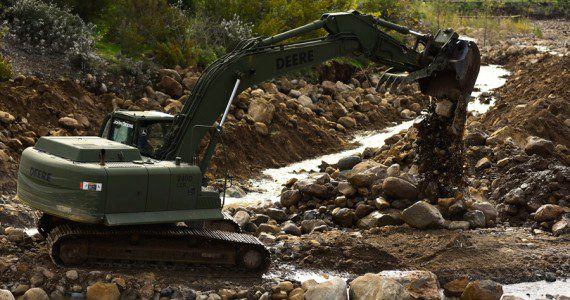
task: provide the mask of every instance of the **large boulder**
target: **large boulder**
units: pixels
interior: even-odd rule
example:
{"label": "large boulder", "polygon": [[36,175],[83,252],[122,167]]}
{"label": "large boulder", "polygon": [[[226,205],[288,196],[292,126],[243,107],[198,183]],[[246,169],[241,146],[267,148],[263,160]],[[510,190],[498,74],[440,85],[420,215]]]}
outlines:
{"label": "large boulder", "polygon": [[375,211],[361,219],[357,221],[357,226],[362,229],[369,229],[377,227],[381,227],[391,225],[399,225],[404,224],[400,217],[396,212],[390,212],[384,213],[377,211]]}
{"label": "large boulder", "polygon": [[347,116],[346,116],[338,119],[338,123],[339,123],[346,128],[351,128],[357,125],[357,123],[355,119],[351,117]]}
{"label": "large boulder", "polygon": [[295,187],[303,193],[311,196],[323,199],[326,199],[329,195],[328,189],[324,185],[316,183],[314,183],[308,180],[303,180],[295,183]]}
{"label": "large boulder", "polygon": [[496,220],[498,216],[498,212],[494,205],[488,202],[476,202],[471,205],[471,209],[482,211],[485,216],[485,222],[487,227],[490,227],[495,224]]}
{"label": "large boulder", "polygon": [[120,294],[119,290],[116,285],[117,284],[111,283],[105,283],[99,282],[94,284],[87,287],[87,291],[86,295],[88,300],[120,300]]}
{"label": "large boulder", "polygon": [[417,196],[418,196],[419,192],[415,185],[405,180],[401,179],[397,177],[388,177],[383,181],[382,188],[383,192],[387,195],[393,198],[397,199],[401,199],[416,200]]}
{"label": "large boulder", "polygon": [[424,229],[428,228],[439,227],[444,224],[444,219],[439,210],[434,206],[424,201],[419,201],[414,204],[406,209],[402,211],[402,220],[412,227],[420,229]]}
{"label": "large boulder", "polygon": [[536,136],[532,136],[528,138],[527,143],[524,149],[525,153],[529,155],[536,154],[540,156],[550,156],[554,151],[554,144],[550,141]]}
{"label": "large boulder", "polygon": [[248,113],[252,118],[256,122],[260,122],[266,124],[271,124],[275,111],[275,106],[262,98],[254,98],[251,102],[248,109]]}
{"label": "large boulder", "polygon": [[283,207],[288,207],[297,205],[298,202],[302,199],[302,195],[300,191],[296,190],[287,190],[282,193],[280,198],[280,202]]}
{"label": "large boulder", "polygon": [[349,292],[351,300],[382,300],[387,299],[394,300],[423,299],[427,300],[434,299],[440,299],[439,288],[436,275],[428,271],[384,271],[377,274],[369,273],[365,275],[358,277],[351,282]]}
{"label": "large boulder", "polygon": [[9,124],[15,121],[15,117],[9,113],[4,111],[1,111],[0,109],[0,122],[4,123]]}
{"label": "large boulder", "polygon": [[372,173],[367,171],[363,172],[355,173],[357,172],[351,172],[347,175],[347,179],[353,186],[358,187],[368,187],[372,185],[374,181],[376,176]]}
{"label": "large boulder", "polygon": [[486,224],[485,215],[482,211],[478,210],[472,210],[474,211],[469,211],[464,214],[463,219],[468,222],[469,222],[471,228],[475,229],[476,228],[481,228],[485,227]]}
{"label": "large boulder", "polygon": [[[37,288],[32,288],[26,291],[23,296],[21,300],[49,300],[48,294],[43,290],[43,289],[35,287]],[[97,298],[100,299],[102,298]]]}
{"label": "large boulder", "polygon": [[167,76],[163,76],[159,84],[162,90],[167,94],[173,98],[179,99],[184,93],[184,89],[182,85],[176,80],[171,77]]}
{"label": "large boulder", "polygon": [[15,298],[12,293],[8,290],[4,290],[0,289],[0,300],[15,300]]}
{"label": "large boulder", "polygon": [[242,211],[237,211],[233,217],[233,218],[240,227],[243,228],[249,223],[250,223],[250,216],[247,212],[242,210]]}
{"label": "large boulder", "polygon": [[355,221],[356,217],[354,210],[346,208],[335,208],[332,213],[333,218],[334,222],[344,227],[351,227]]}
{"label": "large boulder", "polygon": [[183,81],[181,76],[176,70],[170,69],[161,69],[158,71],[161,76],[167,76],[172,78],[179,82]]}
{"label": "large boulder", "polygon": [[540,207],[536,212],[534,216],[534,220],[538,222],[546,222],[558,219],[558,218],[564,211],[563,207],[559,206],[560,205],[549,204],[545,204]]}
{"label": "large boulder", "polygon": [[502,285],[490,280],[477,280],[468,284],[461,296],[460,300],[500,300],[503,293]]}
{"label": "large boulder", "polygon": [[339,170],[349,170],[351,169],[358,164],[362,162],[362,158],[358,156],[354,155],[355,156],[349,156],[341,158],[337,163],[336,166]]}
{"label": "large boulder", "polygon": [[347,287],[347,284],[345,280],[338,277],[334,277],[329,280],[325,282],[309,287],[305,294],[305,300],[321,300],[325,299],[330,300],[347,300],[347,295],[346,291]]}

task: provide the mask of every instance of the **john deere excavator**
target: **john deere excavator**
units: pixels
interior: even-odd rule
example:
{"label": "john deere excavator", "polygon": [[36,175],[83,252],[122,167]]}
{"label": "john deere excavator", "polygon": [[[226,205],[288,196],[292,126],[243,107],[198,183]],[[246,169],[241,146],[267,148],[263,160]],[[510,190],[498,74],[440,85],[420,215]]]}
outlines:
{"label": "john deere excavator", "polygon": [[[254,84],[341,56],[360,56],[392,68],[382,76],[385,84],[417,82],[424,93],[437,97],[457,98],[471,94],[479,69],[480,57],[476,43],[460,38],[452,29],[442,30],[435,35],[417,33],[405,27],[353,11],[323,14],[321,19],[306,25],[265,39],[257,38],[244,41],[234,50],[213,63],[204,71],[185,103],[181,112],[175,116],[153,111],[138,112],[116,111],[107,117],[98,137],[43,137],[23,152],[19,168],[17,197],[21,201],[44,213],[38,222],[38,231],[46,237],[51,257],[56,264],[65,266],[99,264],[149,264],[161,263],[218,266],[246,272],[264,272],[269,266],[269,251],[253,236],[242,233],[236,223],[222,213],[223,201],[220,194],[204,185],[204,177],[233,100],[239,92]],[[387,34],[388,30],[415,37],[414,46],[410,47]],[[327,33],[323,37],[300,40],[303,35],[320,30]],[[200,146],[207,133],[210,137],[206,147]]]}

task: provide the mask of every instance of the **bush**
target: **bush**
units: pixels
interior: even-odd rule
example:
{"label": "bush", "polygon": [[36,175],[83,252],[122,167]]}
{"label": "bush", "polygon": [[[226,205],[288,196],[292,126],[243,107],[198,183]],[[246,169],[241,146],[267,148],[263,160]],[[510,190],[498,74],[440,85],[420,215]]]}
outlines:
{"label": "bush", "polygon": [[11,21],[10,28],[10,35],[15,39],[26,49],[39,52],[44,54],[48,53],[53,54],[66,54],[77,51],[86,51],[90,50],[94,43],[94,33],[95,27],[90,24],[86,24],[79,16],[71,14],[68,10],[62,9],[54,4],[45,3],[38,0],[19,0],[14,3],[14,5],[7,10],[8,17]]}
{"label": "bush", "polygon": [[184,12],[175,6],[170,5],[167,0],[120,0],[112,4],[102,19],[107,29],[107,36],[110,41],[118,44],[121,48],[124,54],[134,57],[140,56],[146,52],[151,52],[158,44],[176,40],[184,39],[188,26],[188,19]]}
{"label": "bush", "polygon": [[0,57],[0,81],[2,81],[2,82],[10,80],[12,77],[12,69],[10,63],[1,56]]}
{"label": "bush", "polygon": [[202,47],[214,49],[214,52],[224,52],[224,50],[230,51],[234,49],[237,44],[243,40],[249,39],[253,37],[253,24],[242,21],[238,15],[234,15],[229,19],[218,20],[208,16],[201,15],[194,18],[189,30],[190,36],[189,38],[195,41],[195,43]]}

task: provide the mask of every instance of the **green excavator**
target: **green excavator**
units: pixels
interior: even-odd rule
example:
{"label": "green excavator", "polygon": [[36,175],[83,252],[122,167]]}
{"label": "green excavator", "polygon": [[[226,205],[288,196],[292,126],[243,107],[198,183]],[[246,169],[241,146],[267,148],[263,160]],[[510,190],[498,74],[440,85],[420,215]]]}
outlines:
{"label": "green excavator", "polygon": [[[253,236],[243,233],[237,224],[222,212],[224,200],[220,193],[206,186],[204,178],[233,100],[237,94],[254,84],[339,57],[348,56],[362,57],[391,68],[381,77],[384,85],[418,82],[422,92],[437,97],[457,98],[471,94],[479,70],[480,56],[475,42],[460,38],[452,29],[441,30],[435,35],[417,33],[405,27],[355,11],[323,14],[321,19],[295,29],[264,39],[256,38],[243,41],[238,47],[213,63],[202,74],[185,103],[181,112],[174,116],[154,111],[115,111],[106,118],[98,137],[41,137],[34,146],[26,149],[22,154],[19,169],[17,199],[44,213],[38,221],[38,231],[46,237],[50,255],[55,264],[65,266],[100,264],[149,264],[160,263],[222,267],[247,272],[264,272],[270,266],[269,251]],[[388,34],[389,29],[413,37],[416,42],[410,47]],[[302,39],[303,35],[316,32],[327,33],[319,38]]]}

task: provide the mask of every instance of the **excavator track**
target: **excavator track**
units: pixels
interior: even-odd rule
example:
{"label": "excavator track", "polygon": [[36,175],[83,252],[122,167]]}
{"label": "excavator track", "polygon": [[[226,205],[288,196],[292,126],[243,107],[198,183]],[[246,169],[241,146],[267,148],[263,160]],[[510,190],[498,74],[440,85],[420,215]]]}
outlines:
{"label": "excavator track", "polygon": [[56,265],[63,266],[110,266],[133,267],[159,265],[163,265],[206,268],[216,268],[255,274],[262,274],[269,268],[270,260],[270,251],[253,236],[241,233],[207,229],[200,229],[174,225],[130,226],[112,227],[99,225],[65,224],[57,227],[49,233],[47,240],[51,258]]}

